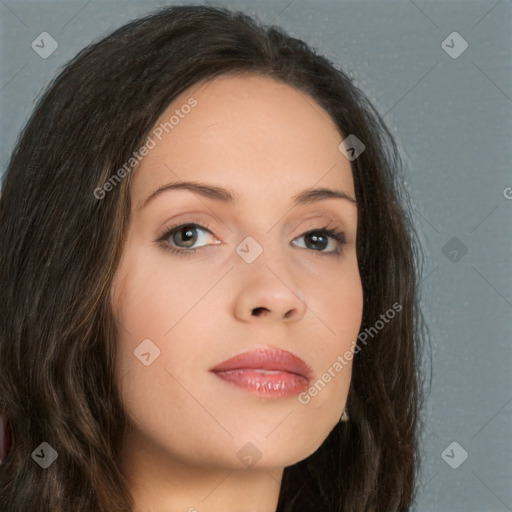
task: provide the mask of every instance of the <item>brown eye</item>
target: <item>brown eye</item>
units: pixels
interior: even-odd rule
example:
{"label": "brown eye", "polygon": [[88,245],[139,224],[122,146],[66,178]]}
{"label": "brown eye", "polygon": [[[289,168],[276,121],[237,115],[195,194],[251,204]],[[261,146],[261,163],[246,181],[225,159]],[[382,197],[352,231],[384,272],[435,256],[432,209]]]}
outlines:
{"label": "brown eye", "polygon": [[[160,246],[173,253],[180,254],[194,253],[196,249],[202,247],[191,247],[198,243],[198,238],[201,239],[200,232],[212,234],[212,232],[207,228],[195,223],[188,223],[174,226],[165,229],[163,233],[157,240]],[[203,245],[212,245],[210,244],[204,243]]]}
{"label": "brown eye", "polygon": [[[306,241],[306,248],[311,249],[321,254],[330,255],[337,255],[341,253],[341,248],[346,242],[344,233],[335,229],[322,228],[322,229],[313,230],[301,235]],[[334,240],[338,243],[333,243],[335,249],[326,251],[325,250],[329,245],[329,238]]]}
{"label": "brown eye", "polygon": [[178,245],[184,245],[187,249],[196,242],[197,234],[197,230],[196,225],[192,224],[181,226],[174,229],[171,233],[172,241]]}

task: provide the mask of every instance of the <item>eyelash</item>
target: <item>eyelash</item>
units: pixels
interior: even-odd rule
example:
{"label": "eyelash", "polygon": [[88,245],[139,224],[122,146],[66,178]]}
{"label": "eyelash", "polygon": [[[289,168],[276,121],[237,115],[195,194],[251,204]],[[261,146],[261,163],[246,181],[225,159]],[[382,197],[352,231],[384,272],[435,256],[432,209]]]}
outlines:
{"label": "eyelash", "polygon": [[[174,232],[179,230],[179,228],[190,227],[199,228],[213,235],[210,226],[207,224],[201,225],[193,222],[189,222],[167,227],[158,233],[158,237],[156,241],[163,249],[173,254],[184,256],[191,253],[195,253],[197,249],[181,249],[173,247],[166,241]],[[311,250],[321,255],[328,256],[339,256],[341,253],[341,247],[346,244],[345,234],[341,231],[337,229],[328,228],[328,224],[326,226],[305,232],[299,236],[303,236],[314,233],[321,233],[332,238],[338,242],[338,247],[333,251],[327,252]]]}

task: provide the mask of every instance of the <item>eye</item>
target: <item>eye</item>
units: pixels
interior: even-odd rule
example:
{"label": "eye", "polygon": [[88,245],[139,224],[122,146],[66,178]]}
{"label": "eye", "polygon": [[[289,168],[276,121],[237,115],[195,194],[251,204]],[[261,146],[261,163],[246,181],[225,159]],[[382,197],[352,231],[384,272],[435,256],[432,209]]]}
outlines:
{"label": "eye", "polygon": [[[162,248],[172,253],[180,255],[184,255],[196,252],[196,248],[191,246],[197,244],[198,232],[208,233],[213,235],[208,226],[205,227],[195,223],[186,223],[165,228],[156,241]],[[305,248],[310,249],[322,255],[339,255],[341,252],[341,247],[346,243],[345,234],[337,229],[330,229],[326,226],[324,227],[309,231],[298,237],[294,240],[304,237],[306,241]],[[331,244],[335,248],[328,251],[324,249],[329,246],[329,240],[335,240]],[[215,242],[216,245],[221,242]]]}
{"label": "eye", "polygon": [[[308,246],[320,246],[321,254],[333,255],[337,255],[341,253],[341,248],[346,242],[345,236],[343,232],[336,229],[329,229],[324,227],[305,233],[298,238],[304,237],[306,241],[306,248],[312,248]],[[334,249],[327,251],[323,251],[329,244],[329,239],[333,239],[336,243],[333,242]]]}
{"label": "eye", "polygon": [[[197,251],[196,249],[190,247],[197,243],[197,232],[200,231],[207,232],[212,234],[208,227],[204,227],[194,223],[188,223],[165,228],[163,233],[157,241],[163,248],[173,253],[185,255],[184,254]],[[184,249],[175,246],[183,244]],[[168,243],[170,239],[172,243]]]}

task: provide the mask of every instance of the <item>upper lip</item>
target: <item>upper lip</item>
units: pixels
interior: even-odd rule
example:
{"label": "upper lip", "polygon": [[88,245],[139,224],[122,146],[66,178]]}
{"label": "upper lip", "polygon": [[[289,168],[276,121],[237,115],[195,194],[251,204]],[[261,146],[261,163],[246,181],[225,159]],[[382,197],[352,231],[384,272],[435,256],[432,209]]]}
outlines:
{"label": "upper lip", "polygon": [[281,371],[296,374],[304,377],[309,381],[312,376],[312,370],[310,366],[301,359],[288,351],[280,349],[257,349],[239,354],[221,363],[210,369],[213,372],[218,372],[245,369],[257,369]]}

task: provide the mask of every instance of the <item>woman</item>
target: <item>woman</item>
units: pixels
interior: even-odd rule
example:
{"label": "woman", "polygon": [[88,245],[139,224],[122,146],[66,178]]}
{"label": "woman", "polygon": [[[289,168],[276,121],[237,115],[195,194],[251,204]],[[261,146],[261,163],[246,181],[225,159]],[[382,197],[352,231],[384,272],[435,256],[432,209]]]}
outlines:
{"label": "woman", "polygon": [[419,358],[423,324],[417,296],[417,254],[400,179],[401,159],[391,135],[367,99],[340,69],[276,27],[264,27],[241,13],[206,6],[174,6],[132,22],[81,51],[56,78],[38,104],[16,146],[5,176],[0,203],[0,398],[10,432],[0,472],[0,507],[7,512],[36,508],[41,511],[175,511],[406,511],[413,501],[418,464]]}

